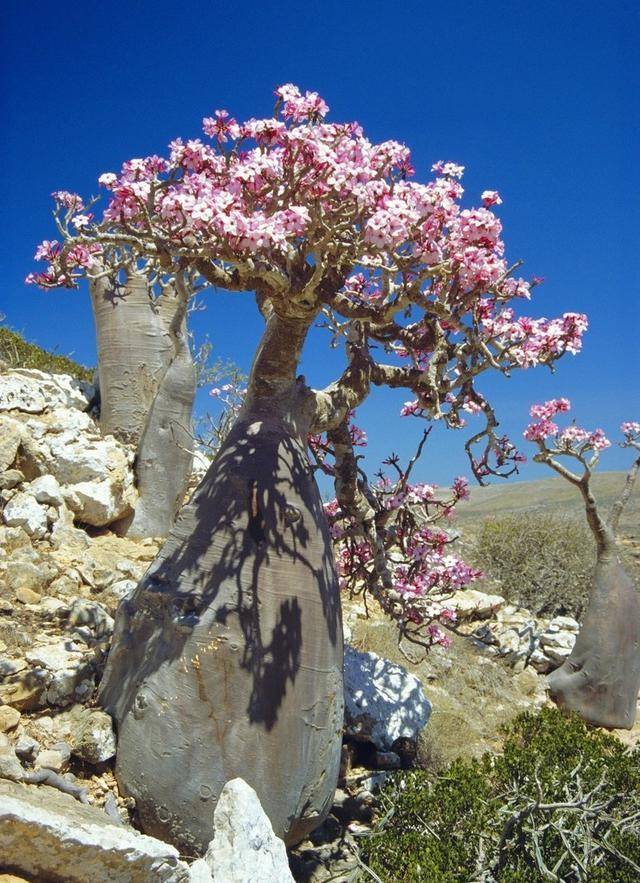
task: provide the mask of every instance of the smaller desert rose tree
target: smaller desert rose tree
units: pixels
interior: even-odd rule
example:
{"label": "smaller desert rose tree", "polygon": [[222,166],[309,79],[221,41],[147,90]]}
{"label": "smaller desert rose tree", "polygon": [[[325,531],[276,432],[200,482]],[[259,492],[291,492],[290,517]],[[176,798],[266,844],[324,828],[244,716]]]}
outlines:
{"label": "smaller desert rose tree", "polygon": [[[98,362],[97,379],[100,396],[100,428],[135,449],[135,473],[138,498],[135,510],[116,527],[117,531],[134,537],[167,536],[185,492],[192,464],[191,420],[196,388],[194,368],[187,331],[189,301],[199,288],[191,273],[178,267],[174,273],[161,275],[156,265],[122,243],[119,247],[105,234],[109,221],[98,222],[92,211],[97,198],[85,205],[80,196],[66,191],[55,191],[53,215],[60,239],[43,241],[36,250],[35,259],[47,261],[47,271],[27,275],[26,282],[46,290],[56,288],[76,289],[84,278],[88,282],[95,327]],[[122,178],[134,188],[139,169],[136,159],[123,167]],[[148,165],[157,169],[156,158],[149,158]]]}
{"label": "smaller desert rose tree", "polygon": [[557,702],[580,714],[587,721],[600,726],[630,728],[634,725],[640,681],[640,595],[621,565],[616,544],[616,535],[620,517],[631,495],[640,466],[640,422],[626,422],[621,425],[622,447],[632,449],[637,453],[622,490],[608,517],[600,510],[592,489],[592,475],[602,452],[611,444],[601,429],[586,430],[574,424],[562,429],[554,422],[556,415],[570,411],[570,403],[565,397],[532,406],[530,413],[534,420],[525,430],[525,438],[536,443],[539,449],[534,459],[549,466],[579,489],[585,504],[587,520],[596,541],[597,559],[589,605],[573,651],[562,666],[549,676],[551,691]]}

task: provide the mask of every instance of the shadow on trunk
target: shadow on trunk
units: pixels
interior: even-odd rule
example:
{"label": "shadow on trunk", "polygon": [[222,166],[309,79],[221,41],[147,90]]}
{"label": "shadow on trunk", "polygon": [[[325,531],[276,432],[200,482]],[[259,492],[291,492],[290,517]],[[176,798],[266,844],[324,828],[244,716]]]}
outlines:
{"label": "shadow on trunk", "polygon": [[282,420],[245,417],[234,428],[190,503],[183,509],[158,558],[131,597],[120,606],[112,650],[101,689],[101,701],[118,722],[119,740],[116,773],[123,792],[135,797],[144,830],[171,841],[190,854],[205,849],[211,837],[213,809],[226,781],[240,775],[256,790],[277,834],[291,843],[301,839],[323,820],[330,807],[338,773],[343,711],[340,601],[329,536],[320,497],[303,445]]}

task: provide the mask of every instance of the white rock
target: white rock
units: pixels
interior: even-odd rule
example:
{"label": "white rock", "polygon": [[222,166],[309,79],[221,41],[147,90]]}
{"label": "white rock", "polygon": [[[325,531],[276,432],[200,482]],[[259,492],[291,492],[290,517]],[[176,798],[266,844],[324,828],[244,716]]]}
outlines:
{"label": "white rock", "polygon": [[84,701],[94,685],[93,680],[87,678],[87,674],[91,673],[91,666],[83,660],[79,660],[75,667],[61,670],[54,672],[49,683],[46,696],[48,704],[64,707],[79,699]]}
{"label": "white rock", "polygon": [[580,629],[580,625],[574,618],[566,616],[557,616],[550,621],[549,626],[549,630],[553,630],[573,632],[577,633]]}
{"label": "white rock", "polygon": [[546,673],[555,667],[550,660],[540,648],[536,648],[532,653],[529,659],[529,664],[540,674]]}
{"label": "white rock", "polygon": [[211,876],[211,872],[205,859],[198,859],[189,866],[189,883],[213,883],[213,877]]}
{"label": "white rock", "polygon": [[73,736],[72,753],[93,764],[98,764],[108,760],[116,755],[116,739],[111,718],[108,714],[99,710],[92,710],[81,722],[79,727]]}
{"label": "white rock", "polygon": [[456,594],[449,600],[443,602],[442,606],[454,610],[457,615],[458,620],[473,619],[482,619],[490,616],[501,608],[505,604],[505,600],[502,596],[490,594],[471,589],[467,589]]}
{"label": "white rock", "polygon": [[40,413],[59,405],[84,411],[88,406],[92,391],[91,385],[77,380],[66,374],[52,374],[32,369],[17,369],[0,374],[0,411],[20,411],[28,413]]}
{"label": "white rock", "polygon": [[344,665],[345,697],[345,733],[358,739],[372,741],[379,750],[389,750],[397,738],[417,739],[420,731],[428,722],[431,712],[431,705],[424,693],[421,682],[403,667],[369,652],[358,652],[346,644]]}
{"label": "white rock", "polygon": [[557,667],[557,664],[562,664],[570,654],[576,641],[577,633],[573,631],[559,631],[551,630],[551,623],[550,628],[540,635],[540,646],[545,655],[555,664],[550,667]]}
{"label": "white rock", "polygon": [[52,644],[34,648],[25,654],[26,660],[33,664],[39,665],[52,671],[57,671],[72,668],[82,659],[82,654],[77,646],[71,642]]}
{"label": "white rock", "polygon": [[540,635],[540,643],[544,650],[548,651],[549,649],[566,651],[567,655],[572,650],[575,643],[576,637],[575,633],[565,632],[552,632],[546,631]]}
{"label": "white rock", "polygon": [[12,466],[15,460],[24,432],[22,424],[18,421],[4,415],[0,415],[0,472],[4,472]]}
{"label": "white rock", "polygon": [[105,593],[108,597],[118,602],[132,594],[137,585],[136,581],[129,579],[125,579],[116,581],[109,586]]}
{"label": "white rock", "polygon": [[215,883],[295,883],[289,867],[284,843],[274,833],[271,823],[266,815],[254,790],[243,779],[237,778],[224,785],[214,813],[214,837],[208,848],[205,859]]}
{"label": "white rock", "polygon": [[[24,771],[20,762],[14,750],[11,746],[0,745],[0,779],[5,779],[17,782],[22,780],[24,776]],[[0,856],[3,854],[0,849]]]}
{"label": "white rock", "polygon": [[38,502],[28,492],[20,491],[12,498],[3,511],[3,521],[9,526],[22,527],[31,538],[41,539],[46,535],[48,524],[47,508]]}
{"label": "white rock", "polygon": [[132,495],[126,492],[121,482],[103,481],[90,481],[78,483],[66,489],[65,498],[67,504],[79,520],[96,527],[106,526],[124,517],[132,511]]}
{"label": "white rock", "polygon": [[80,434],[65,432],[58,436],[47,437],[51,469],[46,470],[54,474],[62,485],[73,485],[81,482],[100,481],[121,478],[130,465],[131,460],[130,451],[111,436],[93,438],[86,433]]}
{"label": "white rock", "polygon": [[64,505],[64,500],[60,485],[56,478],[51,473],[37,478],[28,485],[24,490],[32,495],[38,502],[52,505],[58,507]]}
{"label": "white rock", "polygon": [[35,879],[59,879],[71,883],[189,883],[189,867],[179,859],[178,851],[173,847],[154,838],[140,834],[128,827],[114,823],[102,810],[79,803],[71,797],[48,788],[27,787],[0,781],[0,852],[2,864],[29,875]]}

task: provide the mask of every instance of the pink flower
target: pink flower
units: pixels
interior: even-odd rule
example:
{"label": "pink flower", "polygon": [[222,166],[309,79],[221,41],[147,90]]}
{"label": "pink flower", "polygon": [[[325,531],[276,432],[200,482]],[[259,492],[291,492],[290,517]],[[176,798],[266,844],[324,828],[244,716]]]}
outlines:
{"label": "pink flower", "polygon": [[54,261],[61,251],[60,243],[56,240],[49,241],[45,239],[37,248],[34,255],[34,260],[45,260],[50,263]]}
{"label": "pink flower", "polygon": [[81,197],[77,194],[62,190],[53,192],[52,196],[59,205],[71,211],[81,211],[84,207]]}
{"label": "pink flower", "polygon": [[498,192],[494,190],[486,190],[481,194],[481,198],[484,205],[488,207],[495,205],[499,205],[503,202]]}
{"label": "pink flower", "polygon": [[231,118],[226,110],[216,110],[213,117],[208,117],[203,119],[203,130],[205,134],[212,138],[216,138],[221,143],[225,142],[231,138],[234,140],[240,137],[240,128],[235,119]]}
{"label": "pink flower", "polygon": [[112,187],[116,184],[117,180],[117,176],[113,173],[102,173],[98,179],[98,183],[108,189],[112,189]]}
{"label": "pink flower", "polygon": [[464,166],[449,162],[438,161],[431,166],[431,171],[435,173],[460,179],[464,173]]}

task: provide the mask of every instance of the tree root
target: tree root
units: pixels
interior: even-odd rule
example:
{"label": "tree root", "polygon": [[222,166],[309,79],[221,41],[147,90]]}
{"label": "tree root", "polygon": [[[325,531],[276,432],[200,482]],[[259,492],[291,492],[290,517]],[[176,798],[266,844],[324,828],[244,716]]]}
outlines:
{"label": "tree root", "polygon": [[35,771],[25,773],[23,781],[28,784],[44,784],[57,789],[64,793],[69,794],[83,804],[89,804],[87,787],[79,786],[67,780],[53,771],[48,769],[40,769]]}

